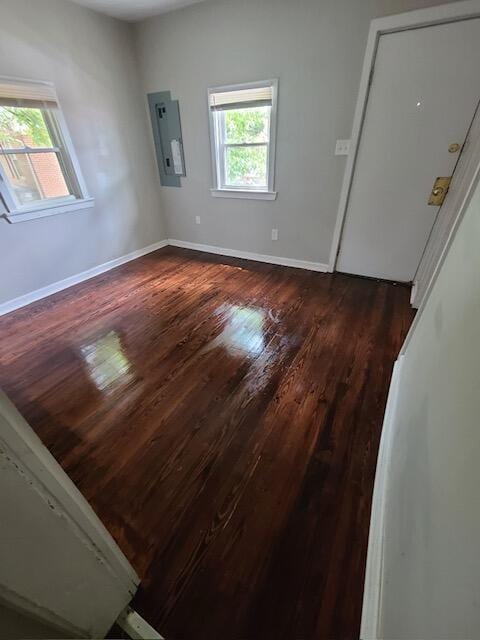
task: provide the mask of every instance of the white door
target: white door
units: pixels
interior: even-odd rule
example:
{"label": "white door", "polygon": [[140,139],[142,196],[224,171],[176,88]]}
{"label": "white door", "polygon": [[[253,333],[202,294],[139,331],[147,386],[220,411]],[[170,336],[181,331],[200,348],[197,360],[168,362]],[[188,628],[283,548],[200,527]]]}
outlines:
{"label": "white door", "polygon": [[454,143],[463,144],[480,96],[480,18],[381,35],[380,39],[352,184],[336,270],[343,272],[406,282],[413,280],[439,208],[427,204],[435,179],[441,176],[452,176],[459,153],[449,153],[449,146]]}

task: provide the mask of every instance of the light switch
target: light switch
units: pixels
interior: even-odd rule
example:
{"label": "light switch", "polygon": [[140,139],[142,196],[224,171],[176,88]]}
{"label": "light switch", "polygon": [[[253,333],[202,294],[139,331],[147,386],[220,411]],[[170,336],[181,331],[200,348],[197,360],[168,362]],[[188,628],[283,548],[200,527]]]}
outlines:
{"label": "light switch", "polygon": [[350,140],[337,140],[336,142],[335,155],[339,156],[340,155],[347,155],[348,157],[350,150]]}
{"label": "light switch", "polygon": [[278,241],[278,229],[272,229],[272,233],[271,235],[272,241]]}

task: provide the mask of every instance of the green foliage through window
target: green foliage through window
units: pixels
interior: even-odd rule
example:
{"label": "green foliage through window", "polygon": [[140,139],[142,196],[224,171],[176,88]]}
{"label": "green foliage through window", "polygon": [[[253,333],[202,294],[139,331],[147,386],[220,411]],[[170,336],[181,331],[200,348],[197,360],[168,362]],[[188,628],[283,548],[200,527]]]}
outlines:
{"label": "green foliage through window", "polygon": [[227,151],[226,160],[227,176],[227,184],[234,186],[240,185],[263,186],[267,186],[267,146],[240,147],[229,147]]}
{"label": "green foliage through window", "polygon": [[225,142],[229,144],[248,143],[261,143],[268,142],[269,128],[269,121],[270,107],[258,107],[256,108],[251,108],[225,111],[225,123],[226,137]]}
{"label": "green foliage through window", "polygon": [[42,147],[49,147],[53,146],[51,140],[44,118],[42,109],[0,106],[0,144],[5,148]]}
{"label": "green foliage through window", "polygon": [[229,110],[223,111],[224,125],[224,134],[226,146],[225,159],[225,174],[227,184],[233,186],[255,186],[264,187],[268,186],[268,149],[271,106]]}

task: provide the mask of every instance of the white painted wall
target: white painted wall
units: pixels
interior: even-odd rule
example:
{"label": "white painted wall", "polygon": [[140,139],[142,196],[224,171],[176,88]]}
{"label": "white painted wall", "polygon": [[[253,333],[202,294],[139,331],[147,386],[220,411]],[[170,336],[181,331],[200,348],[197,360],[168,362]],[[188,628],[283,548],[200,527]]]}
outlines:
{"label": "white painted wall", "polygon": [[476,189],[418,323],[407,346],[401,369],[392,435],[391,460],[387,476],[382,592],[379,637],[429,640],[478,638],[480,631],[480,503],[479,499],[480,473],[478,458],[480,447],[480,338],[480,185]]}
{"label": "white painted wall", "polygon": [[141,90],[134,57],[130,26],[63,0],[0,0],[0,74],[55,82],[56,87],[90,193],[96,200],[95,209],[11,225],[0,219],[0,304],[161,240],[165,235],[158,194],[158,173],[153,157],[149,124],[144,113]]}
{"label": "white painted wall", "polygon": [[[378,16],[439,4],[436,0],[209,0],[202,3],[140,23],[136,28],[138,55],[146,92],[169,90],[180,102],[187,174],[181,189],[163,188],[161,194],[169,238],[240,250],[323,263],[328,261],[346,158],[334,156],[335,140],[350,137],[353,116],[370,19]],[[207,87],[251,81],[279,77],[279,99],[276,184],[278,198],[275,202],[213,199],[209,190],[212,185],[207,106]],[[271,228],[279,228],[279,241],[271,242]],[[195,225],[195,215],[201,215],[201,225]]]}

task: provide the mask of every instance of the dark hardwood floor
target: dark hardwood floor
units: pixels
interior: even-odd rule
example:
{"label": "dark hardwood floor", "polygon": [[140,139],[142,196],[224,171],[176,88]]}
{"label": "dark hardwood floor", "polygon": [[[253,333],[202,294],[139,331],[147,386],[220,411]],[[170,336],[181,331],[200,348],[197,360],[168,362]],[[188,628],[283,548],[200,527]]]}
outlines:
{"label": "dark hardwood floor", "polygon": [[134,606],[169,639],[345,639],[358,638],[372,491],[382,419],[392,367],[413,316],[407,287],[339,275],[329,275],[166,248],[0,319],[0,384],[87,498],[143,579]]}

